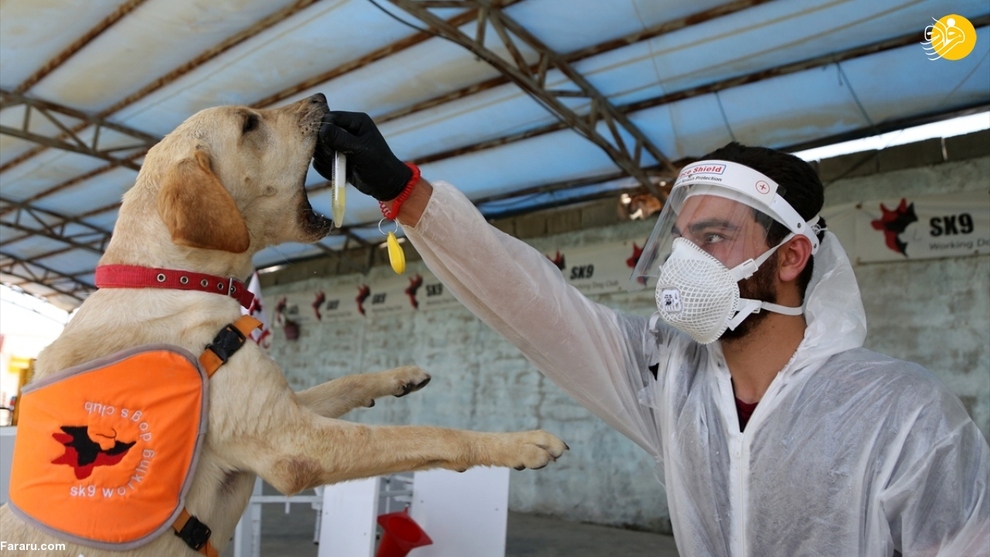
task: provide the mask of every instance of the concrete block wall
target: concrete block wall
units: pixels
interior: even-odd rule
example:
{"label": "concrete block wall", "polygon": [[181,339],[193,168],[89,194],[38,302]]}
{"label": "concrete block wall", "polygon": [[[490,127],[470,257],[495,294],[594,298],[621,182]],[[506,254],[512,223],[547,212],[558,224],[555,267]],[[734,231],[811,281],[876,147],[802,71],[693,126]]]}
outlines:
{"label": "concrete block wall", "polygon": [[[275,330],[271,356],[284,367],[289,383],[298,390],[335,377],[410,364],[420,365],[434,376],[429,387],[404,398],[382,401],[373,408],[355,410],[343,418],[363,423],[432,425],[490,431],[543,428],[565,439],[572,451],[543,470],[511,472],[510,510],[559,516],[568,519],[670,533],[669,512],[651,460],[637,446],[605,425],[543,377],[511,346],[460,306],[387,317],[373,317],[305,325],[297,342],[286,341],[282,330]],[[857,265],[856,272],[863,295],[870,329],[866,347],[925,365],[958,394],[987,438],[990,433],[990,255],[946,259]],[[826,206],[861,200],[962,191],[987,191],[990,183],[990,131],[970,136],[842,157],[817,164],[826,186]],[[493,224],[544,251],[621,239],[646,238],[654,223],[619,221],[613,200],[499,221]],[[270,300],[283,293],[316,291],[354,282],[354,276],[345,274],[364,259],[351,253],[350,266],[318,260],[294,265],[283,271],[262,275],[265,299]],[[595,299],[620,310],[649,315],[654,310],[652,292],[606,294]],[[370,283],[392,272],[381,265],[372,267],[365,279]],[[409,273],[423,272],[422,263],[408,247]]]}

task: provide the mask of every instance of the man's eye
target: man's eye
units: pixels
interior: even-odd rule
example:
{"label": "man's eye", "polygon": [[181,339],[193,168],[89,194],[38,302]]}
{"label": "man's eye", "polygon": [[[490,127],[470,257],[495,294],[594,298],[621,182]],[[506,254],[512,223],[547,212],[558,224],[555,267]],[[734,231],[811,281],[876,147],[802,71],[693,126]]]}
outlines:
{"label": "man's eye", "polygon": [[257,128],[259,124],[259,118],[253,114],[249,114],[245,119],[242,130],[242,134],[245,134]]}
{"label": "man's eye", "polygon": [[725,239],[722,235],[715,233],[708,233],[703,235],[703,239],[704,243],[709,244],[719,243]]}

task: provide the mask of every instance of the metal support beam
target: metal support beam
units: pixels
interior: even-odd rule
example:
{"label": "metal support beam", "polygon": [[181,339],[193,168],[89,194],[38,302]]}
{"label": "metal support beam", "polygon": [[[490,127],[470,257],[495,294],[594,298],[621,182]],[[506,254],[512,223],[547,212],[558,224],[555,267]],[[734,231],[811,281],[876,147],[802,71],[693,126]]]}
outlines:
{"label": "metal support beam", "polygon": [[[806,70],[825,66],[916,43],[921,33],[917,32],[846,50],[800,61],[790,64],[733,77],[685,90],[646,99],[614,107],[621,113],[628,114],[654,107],[717,92],[742,85],[761,81]],[[422,156],[415,159],[418,164],[426,164],[508,144],[566,129],[570,126],[562,120],[550,124],[509,135]]]}
{"label": "metal support beam", "polygon": [[82,302],[88,294],[96,290],[95,286],[80,280],[74,277],[62,274],[37,263],[24,260],[0,250],[0,273],[15,277],[25,282],[7,284],[23,288],[24,284],[31,283],[38,284],[54,291],[55,293],[43,297],[48,298],[58,295],[66,296]]}
{"label": "metal support beam", "polygon": [[[31,98],[12,91],[0,90],[0,110],[5,110],[22,105],[24,112],[20,127],[0,125],[0,133],[54,148],[95,157],[109,162],[115,165],[139,170],[140,166],[127,158],[120,158],[114,154],[118,152],[138,150],[145,151],[158,142],[158,138],[135,129],[113,123],[77,110],[53,103]],[[111,130],[134,140],[133,144],[108,148],[100,147],[100,134],[103,129]],[[45,136],[32,129],[31,119],[34,113],[39,113],[56,127],[61,133],[54,137]],[[92,130],[85,139],[78,134],[83,130]]]}
{"label": "metal support beam", "polygon": [[[30,204],[42,198],[75,186],[90,179],[103,174],[118,167],[111,163],[85,173],[80,175],[75,176],[61,183],[38,192],[31,196],[24,199],[22,203]],[[7,207],[0,207],[0,217],[6,214],[13,208],[9,206]],[[105,211],[97,210],[80,216],[85,217]],[[118,207],[120,203],[116,203],[112,208]],[[145,154],[142,151],[141,155]]]}
{"label": "metal support beam", "polygon": [[[23,232],[33,236],[41,236],[81,249],[102,255],[110,239],[111,232],[92,225],[82,220],[42,209],[23,203],[0,197],[0,202],[8,209],[13,209],[13,215],[0,220],[3,226]],[[9,245],[27,236],[4,240],[4,245]],[[70,227],[78,230],[70,232]]]}
{"label": "metal support beam", "polygon": [[[332,80],[413,47],[433,38],[433,34],[419,32],[384,46],[355,59],[279,91],[252,104],[256,108],[264,108],[291,97],[301,92]],[[478,18],[478,11],[476,7],[472,6],[474,8],[450,18],[446,23],[456,28]],[[503,5],[507,6],[522,0],[503,0]]]}
{"label": "metal support beam", "polygon": [[[744,9],[768,2],[770,0],[738,0],[680,18],[660,23],[643,30],[638,31],[625,36],[613,39],[561,55],[566,62],[572,64],[614,50],[711,20],[733,14]],[[375,117],[375,122],[380,125],[386,122],[510,83],[510,79],[504,75],[478,83],[380,115]],[[539,70],[538,66],[534,64],[529,67],[531,73]]]}
{"label": "metal support beam", "polygon": [[[659,197],[662,193],[643,167],[642,156],[645,150],[658,162],[664,171],[673,173],[674,167],[661,151],[623,114],[614,107],[611,102],[567,62],[564,57],[549,48],[500,9],[498,5],[488,0],[445,1],[444,5],[479,9],[477,36],[472,37],[430,12],[428,6],[435,3],[410,0],[388,0],[393,4],[421,20],[439,35],[460,45],[497,69],[561,120],[604,150],[619,167]],[[489,24],[493,28],[513,59],[507,60],[484,46],[484,33]],[[549,70],[557,70],[569,79],[575,89],[563,91],[551,91],[546,88],[546,77]],[[591,109],[588,115],[579,115],[560,100],[560,96],[578,96],[590,100]],[[537,53],[536,72],[532,69],[517,41]],[[604,123],[610,133],[610,138],[598,132],[598,123]],[[631,138],[634,145],[627,145],[624,136]]]}

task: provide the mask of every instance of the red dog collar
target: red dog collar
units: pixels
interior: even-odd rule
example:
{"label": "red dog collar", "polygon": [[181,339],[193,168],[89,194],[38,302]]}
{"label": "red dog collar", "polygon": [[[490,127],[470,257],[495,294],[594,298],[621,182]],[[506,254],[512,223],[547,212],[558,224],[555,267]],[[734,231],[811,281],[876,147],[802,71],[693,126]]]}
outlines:
{"label": "red dog collar", "polygon": [[96,268],[95,279],[97,288],[160,288],[208,292],[229,296],[235,299],[246,309],[250,309],[255,297],[242,282],[232,278],[227,278],[194,272],[123,265],[104,265]]}

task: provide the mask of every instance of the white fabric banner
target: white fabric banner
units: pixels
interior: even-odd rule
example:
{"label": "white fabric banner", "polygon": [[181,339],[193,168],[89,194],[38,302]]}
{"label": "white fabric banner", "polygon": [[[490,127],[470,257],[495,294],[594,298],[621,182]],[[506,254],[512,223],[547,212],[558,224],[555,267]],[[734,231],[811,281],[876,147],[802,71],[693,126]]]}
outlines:
{"label": "white fabric banner", "polygon": [[559,268],[568,282],[584,294],[595,294],[624,291],[633,268],[646,238],[641,241],[620,241],[560,250],[545,254]]}
{"label": "white fabric banner", "polygon": [[[366,278],[357,276],[353,286],[302,293],[285,294],[268,303],[274,309],[275,323],[281,327],[287,318],[299,323],[346,319],[358,319],[399,313],[443,308],[460,305],[455,298],[433,274],[428,272],[407,274],[370,282],[362,282]],[[559,268],[567,281],[585,294],[596,294],[624,291],[627,282],[643,241],[622,241],[554,251],[546,254],[547,258]]]}
{"label": "white fabric banner", "polygon": [[839,239],[852,261],[859,263],[952,257],[990,253],[990,192],[965,192],[933,196],[878,200],[830,207],[822,211],[828,227]]}
{"label": "white fabric banner", "polygon": [[322,290],[306,293],[296,293],[280,296],[275,305],[276,323],[282,324],[286,318],[300,323],[347,319],[355,319],[428,309],[435,309],[459,304],[456,300],[431,272],[424,275],[413,273],[376,281],[372,284],[362,281],[365,277],[356,277],[354,287],[342,287],[332,290]]}

